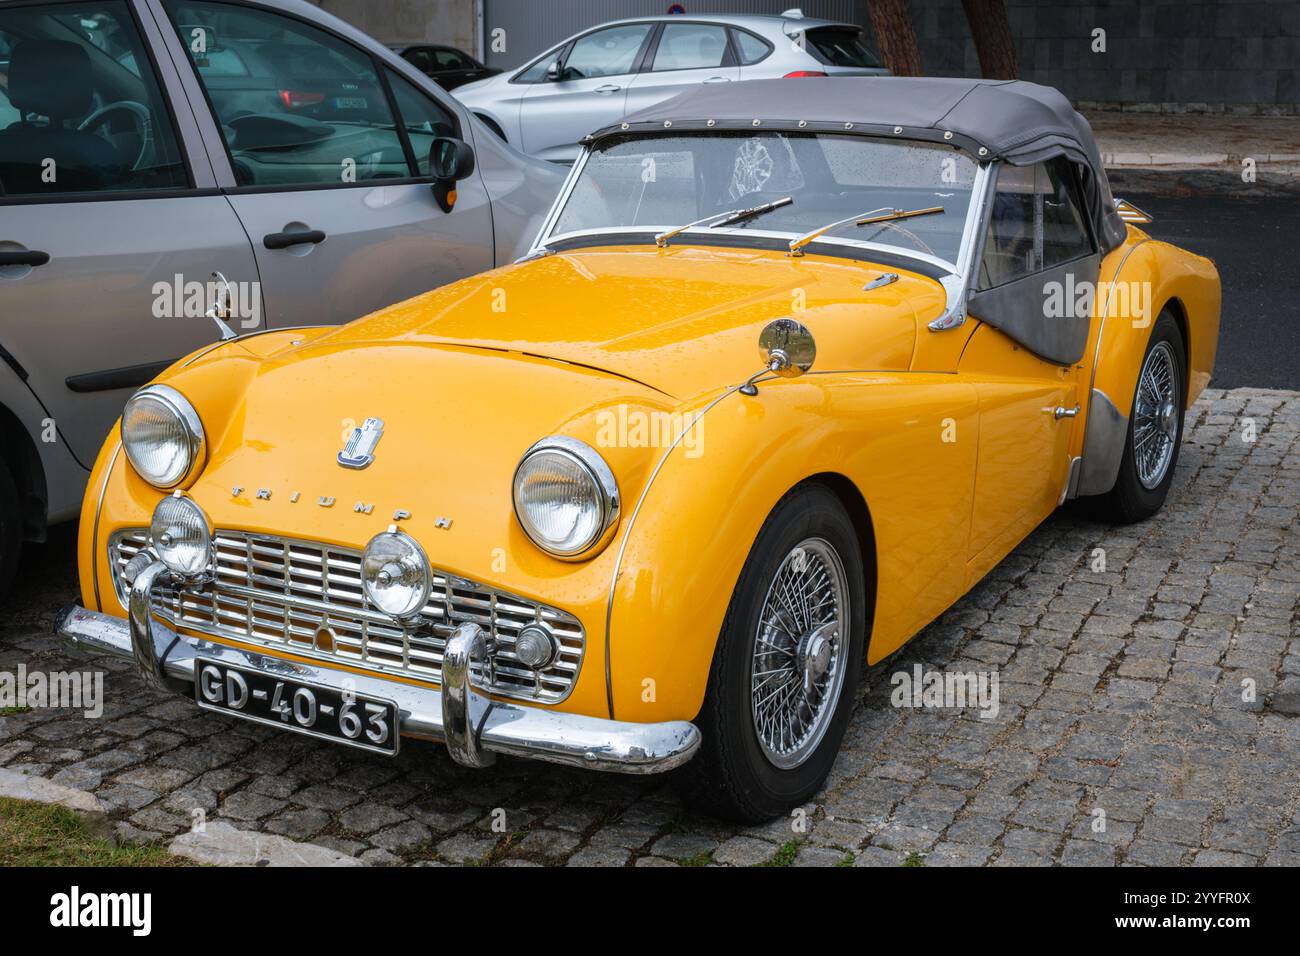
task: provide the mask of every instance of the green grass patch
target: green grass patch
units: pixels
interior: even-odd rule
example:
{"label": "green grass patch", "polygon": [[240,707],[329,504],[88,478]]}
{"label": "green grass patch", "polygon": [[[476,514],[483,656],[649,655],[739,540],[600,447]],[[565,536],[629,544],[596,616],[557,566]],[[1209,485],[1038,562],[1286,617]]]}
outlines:
{"label": "green grass patch", "polygon": [[921,867],[925,866],[924,859],[924,854],[917,852],[910,852],[902,864],[903,867]]}
{"label": "green grass patch", "polygon": [[800,843],[798,840],[790,840],[781,846],[771,860],[765,865],[772,867],[788,867],[792,865],[797,854]]}
{"label": "green grass patch", "polygon": [[116,847],[92,834],[78,815],[64,807],[0,798],[0,867],[19,866],[97,866],[140,867],[192,865],[180,858],[172,856],[162,846]]}
{"label": "green grass patch", "polygon": [[30,712],[31,708],[26,706],[8,706],[6,707],[0,707],[0,717],[13,716]]}

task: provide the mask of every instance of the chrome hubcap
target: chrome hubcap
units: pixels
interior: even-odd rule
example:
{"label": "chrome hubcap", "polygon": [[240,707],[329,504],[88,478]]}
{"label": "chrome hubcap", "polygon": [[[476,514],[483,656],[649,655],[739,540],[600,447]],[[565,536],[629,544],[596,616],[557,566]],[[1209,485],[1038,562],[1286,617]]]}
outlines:
{"label": "chrome hubcap", "polygon": [[1135,407],[1134,432],[1134,458],[1139,482],[1148,490],[1158,487],[1165,478],[1173,458],[1179,436],[1178,401],[1181,393],[1177,363],[1168,342],[1159,342],[1145,360],[1139,379]]}
{"label": "chrome hubcap", "polygon": [[837,552],[824,538],[808,538],[791,550],[779,567],[769,586],[756,634],[751,665],[751,702],[754,731],[766,758],[780,769],[793,769],[807,760],[823,739],[843,688],[845,647],[850,628],[847,579]]}

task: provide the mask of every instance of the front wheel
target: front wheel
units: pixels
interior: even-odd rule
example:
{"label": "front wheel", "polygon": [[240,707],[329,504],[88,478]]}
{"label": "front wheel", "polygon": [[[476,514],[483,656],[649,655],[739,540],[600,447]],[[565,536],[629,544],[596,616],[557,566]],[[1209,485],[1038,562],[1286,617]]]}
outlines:
{"label": "front wheel", "polygon": [[760,822],[788,812],[814,796],[830,772],[850,715],[863,662],[866,628],[863,558],[852,521],[837,497],[820,485],[797,487],[778,505],[759,534],[734,591],[715,653],[706,699],[698,720],[704,738],[700,753],[687,767],[688,797],[715,815],[744,822]]}
{"label": "front wheel", "polygon": [[16,573],[22,542],[22,515],[17,489],[10,473],[4,461],[0,459],[0,600],[5,597]]}
{"label": "front wheel", "polygon": [[1092,508],[1099,518],[1116,523],[1130,523],[1151,517],[1160,510],[1171,486],[1183,433],[1187,386],[1185,379],[1186,349],[1178,323],[1166,310],[1156,320],[1139,375],[1120,469],[1113,489],[1093,500]]}

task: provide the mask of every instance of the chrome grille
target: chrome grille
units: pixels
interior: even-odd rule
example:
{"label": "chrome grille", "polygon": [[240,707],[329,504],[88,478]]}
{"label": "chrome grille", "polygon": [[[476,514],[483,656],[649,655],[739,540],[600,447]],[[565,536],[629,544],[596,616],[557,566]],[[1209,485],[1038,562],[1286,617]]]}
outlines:
{"label": "chrome grille", "polygon": [[[474,621],[491,634],[491,661],[475,668],[476,683],[502,696],[548,703],[562,701],[572,689],[583,658],[586,637],[579,621],[571,614],[435,570],[430,598],[417,633],[407,632],[367,603],[360,582],[361,552],[327,545],[221,529],[216,532],[214,580],[179,588],[160,581],[153,594],[156,616],[175,626],[335,663],[438,682],[446,642],[457,624]],[[559,644],[556,659],[539,673],[520,665],[512,650],[520,628],[534,622],[547,624]],[[118,598],[127,606],[123,568],[147,543],[147,529],[133,529],[116,532],[109,541],[110,557]]]}

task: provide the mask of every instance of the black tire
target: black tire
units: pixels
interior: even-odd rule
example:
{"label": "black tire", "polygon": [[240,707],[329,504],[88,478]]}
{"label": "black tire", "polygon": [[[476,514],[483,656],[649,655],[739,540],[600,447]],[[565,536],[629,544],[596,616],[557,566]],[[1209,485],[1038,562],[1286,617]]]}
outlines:
{"label": "black tire", "polygon": [[0,460],[0,600],[6,596],[16,574],[22,541],[22,510],[17,488],[5,463]]}
{"label": "black tire", "polygon": [[[752,823],[772,819],[806,803],[822,786],[836,757],[854,703],[863,661],[867,627],[863,559],[853,523],[837,497],[822,485],[810,484],[793,489],[776,507],[759,534],[736,585],[715,652],[705,701],[698,719],[703,738],[701,750],[685,768],[682,777],[688,801],[723,819]],[[769,760],[758,740],[751,703],[751,665],[764,603],[771,583],[792,550],[809,539],[818,539],[832,547],[844,571],[850,620],[847,651],[839,663],[844,666],[842,686],[820,740],[800,765],[782,770]]]}
{"label": "black tire", "polygon": [[1163,345],[1172,352],[1178,380],[1176,417],[1177,429],[1173,444],[1172,454],[1161,481],[1152,488],[1145,487],[1140,477],[1135,450],[1135,436],[1138,425],[1137,409],[1139,398],[1136,389],[1133,406],[1129,411],[1129,423],[1124,452],[1115,484],[1109,492],[1090,499],[1089,509],[1098,519],[1117,524],[1126,524],[1144,520],[1156,514],[1162,507],[1173,480],[1184,432],[1185,408],[1188,384],[1186,347],[1178,323],[1167,309],[1157,317],[1139,372],[1139,377],[1156,350]]}

